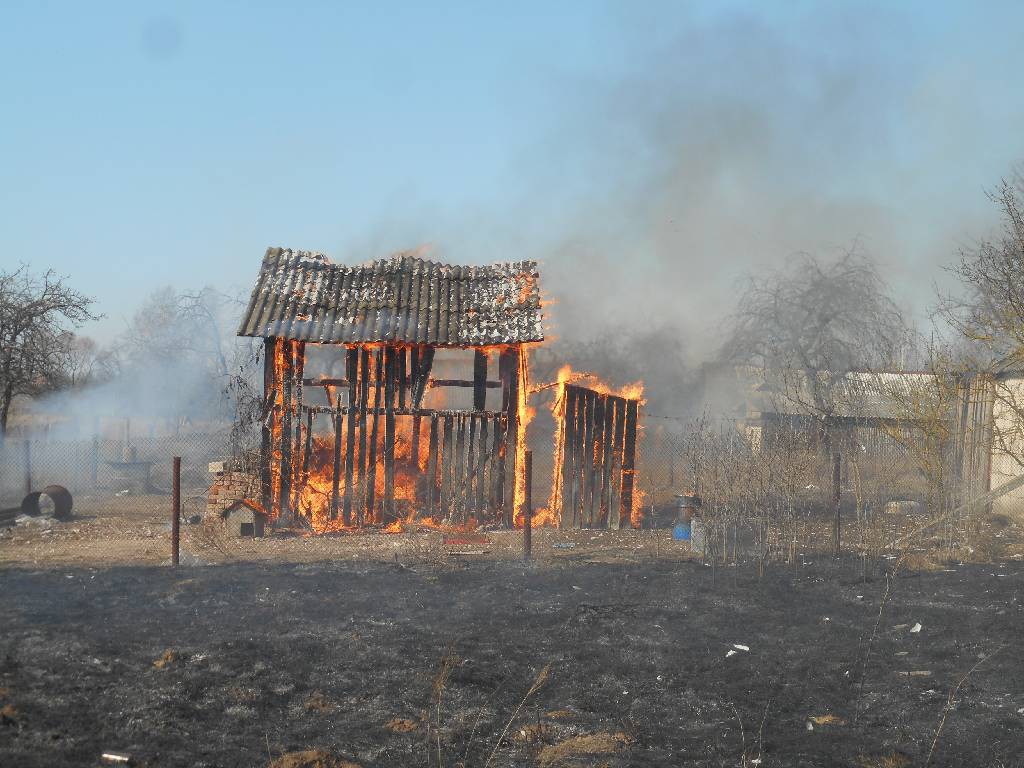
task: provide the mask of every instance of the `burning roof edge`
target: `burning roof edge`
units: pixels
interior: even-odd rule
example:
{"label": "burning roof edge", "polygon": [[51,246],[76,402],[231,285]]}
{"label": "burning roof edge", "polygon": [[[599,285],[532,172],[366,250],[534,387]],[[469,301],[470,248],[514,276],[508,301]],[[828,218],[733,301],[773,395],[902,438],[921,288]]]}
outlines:
{"label": "burning roof edge", "polygon": [[335,264],[323,253],[277,248],[268,248],[237,335],[332,343],[401,343],[459,347],[471,347],[543,341],[538,265],[535,261],[502,262],[484,266],[462,266],[430,261],[408,251],[360,265]]}

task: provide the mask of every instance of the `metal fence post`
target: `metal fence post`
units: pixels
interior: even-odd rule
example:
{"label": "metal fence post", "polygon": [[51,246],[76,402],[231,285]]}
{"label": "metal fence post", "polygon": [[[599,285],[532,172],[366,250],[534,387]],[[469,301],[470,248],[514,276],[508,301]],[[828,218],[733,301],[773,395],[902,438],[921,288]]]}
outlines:
{"label": "metal fence post", "polygon": [[32,473],[31,450],[31,439],[27,436],[24,441],[24,465],[25,495],[32,493]]}
{"label": "metal fence post", "polygon": [[524,457],[525,493],[525,499],[523,541],[523,550],[524,560],[529,560],[531,557],[532,543],[532,517],[533,513],[532,500],[532,450],[527,450]]}
{"label": "metal fence post", "polygon": [[180,491],[181,469],[181,457],[173,456],[172,513],[171,543],[172,551],[171,557],[173,566],[177,566],[179,562],[180,540]]}

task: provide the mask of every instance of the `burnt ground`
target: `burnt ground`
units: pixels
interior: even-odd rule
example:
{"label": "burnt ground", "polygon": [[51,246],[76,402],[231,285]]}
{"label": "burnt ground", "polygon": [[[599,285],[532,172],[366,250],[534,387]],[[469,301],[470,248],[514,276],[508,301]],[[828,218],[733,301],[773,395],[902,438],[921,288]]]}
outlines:
{"label": "burnt ground", "polygon": [[10,766],[98,766],[103,750],[121,750],[147,766],[263,766],[291,751],[319,748],[363,766],[485,765],[498,744],[491,766],[628,765],[894,766],[924,765],[952,687],[989,653],[962,683],[947,714],[931,764],[955,766],[1024,765],[1024,667],[1022,655],[1024,564],[1019,560],[897,575],[866,664],[863,660],[887,581],[879,574],[865,581],[859,563],[771,567],[762,579],[749,567],[710,569],[694,561],[588,562],[582,558],[529,566],[509,561],[373,563],[234,564],[187,568],[134,567],[48,570],[5,568],[0,585],[0,764]]}

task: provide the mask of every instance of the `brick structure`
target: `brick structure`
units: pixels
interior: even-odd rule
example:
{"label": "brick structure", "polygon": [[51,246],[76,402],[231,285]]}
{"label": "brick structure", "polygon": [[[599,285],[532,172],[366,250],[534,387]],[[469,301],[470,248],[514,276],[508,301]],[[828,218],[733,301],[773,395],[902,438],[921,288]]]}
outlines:
{"label": "brick structure", "polygon": [[209,489],[206,513],[206,520],[221,521],[223,512],[235,502],[243,500],[259,500],[260,488],[259,478],[249,473],[228,468],[225,462],[217,462],[210,465],[210,469],[214,476],[214,481]]}

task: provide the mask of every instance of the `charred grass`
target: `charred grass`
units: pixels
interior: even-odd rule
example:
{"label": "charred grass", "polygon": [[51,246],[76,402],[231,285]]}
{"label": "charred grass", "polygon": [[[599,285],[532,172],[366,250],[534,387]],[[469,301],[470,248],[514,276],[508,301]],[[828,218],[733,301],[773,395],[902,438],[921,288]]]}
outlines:
{"label": "charred grass", "polygon": [[533,567],[506,561],[376,563],[236,564],[194,568],[6,569],[0,594],[0,707],[0,765],[93,766],[105,749],[129,753],[138,766],[639,766],[652,765],[900,766],[931,765],[1019,765],[1024,749],[1024,669],[1019,643],[1024,630],[1024,567],[1017,559],[985,564],[937,562],[897,573],[882,611],[887,563],[842,562],[770,567],[761,579],[753,566],[712,569],[684,560],[611,563],[568,560]]}

